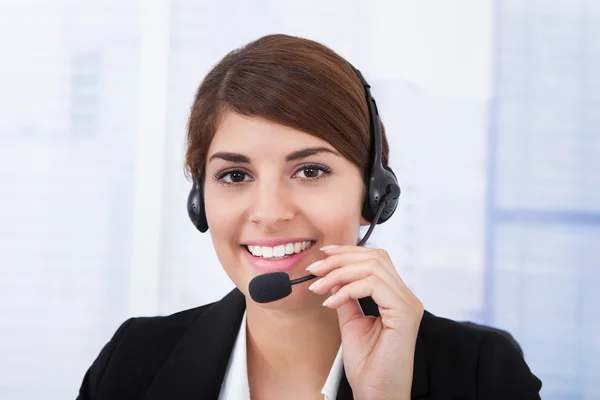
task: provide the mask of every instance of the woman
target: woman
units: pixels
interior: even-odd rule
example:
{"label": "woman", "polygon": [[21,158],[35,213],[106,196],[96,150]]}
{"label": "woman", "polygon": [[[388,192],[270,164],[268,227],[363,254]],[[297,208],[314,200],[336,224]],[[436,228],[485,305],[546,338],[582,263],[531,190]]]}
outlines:
{"label": "woman", "polygon": [[[388,167],[388,146],[366,83],[353,67],[331,50],[311,40],[271,34],[228,54],[203,80],[193,104],[188,129],[186,167],[195,182],[188,207],[194,224],[202,231],[209,229],[219,261],[237,288],[220,301],[165,317],[129,319],[120,327],[88,371],[81,387],[79,399],[250,399],[364,399],[537,399],[541,383],[530,371],[514,344],[496,331],[476,328],[433,316],[404,284],[385,250],[358,246],[360,227],[384,221],[393,213],[398,194],[393,174]],[[247,289],[254,277],[275,271],[285,271],[293,280],[307,275],[307,270],[319,279],[297,283],[289,293],[259,302]],[[381,191],[372,192],[374,175],[383,174]]]}

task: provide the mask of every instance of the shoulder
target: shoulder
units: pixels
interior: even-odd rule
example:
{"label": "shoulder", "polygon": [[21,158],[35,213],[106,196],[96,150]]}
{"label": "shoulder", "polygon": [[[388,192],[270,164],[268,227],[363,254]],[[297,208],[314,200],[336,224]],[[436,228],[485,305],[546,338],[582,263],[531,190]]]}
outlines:
{"label": "shoulder", "polygon": [[204,305],[167,316],[130,318],[121,324],[110,340],[103,348],[98,356],[86,373],[81,386],[78,398],[82,400],[96,398],[102,382],[106,379],[111,380],[110,376],[114,370],[127,375],[130,382],[137,382],[137,385],[149,385],[152,377],[156,375],[171,351],[194,322],[214,303]]}
{"label": "shoulder", "polygon": [[437,350],[445,349],[450,351],[450,355],[458,356],[463,355],[472,355],[478,353],[482,345],[486,347],[488,343],[498,343],[511,349],[511,353],[518,355],[522,354],[521,348],[511,334],[503,330],[483,325],[479,325],[471,322],[458,322],[450,319],[439,317],[425,311],[424,315],[422,319],[419,333],[422,337],[427,348]]}
{"label": "shoulder", "polygon": [[122,340],[130,340],[135,341],[138,345],[143,344],[150,344],[154,345],[159,342],[168,347],[172,341],[177,341],[189,328],[213,303],[209,303],[198,307],[182,311],[166,316],[144,317],[131,318],[124,322],[115,333],[113,340],[120,334]]}
{"label": "shoulder", "polygon": [[467,322],[460,322],[438,317],[425,311],[419,331],[432,384],[445,382],[467,388],[478,398],[485,399],[507,398],[518,399],[538,399],[541,382],[530,370],[524,359],[522,351],[519,345],[510,333],[499,329]]}
{"label": "shoulder", "polygon": [[134,356],[136,352],[144,353],[150,349],[154,355],[162,352],[167,354],[178,342],[196,320],[214,303],[204,305],[175,313],[167,316],[143,317],[131,318],[124,322],[115,333],[109,344],[113,343],[116,346],[122,347],[127,353],[127,357]]}

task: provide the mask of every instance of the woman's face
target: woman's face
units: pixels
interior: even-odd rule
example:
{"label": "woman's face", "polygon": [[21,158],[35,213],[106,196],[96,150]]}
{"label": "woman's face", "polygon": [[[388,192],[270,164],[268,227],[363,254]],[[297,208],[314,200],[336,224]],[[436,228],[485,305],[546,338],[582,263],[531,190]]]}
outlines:
{"label": "woman's face", "polygon": [[[315,261],[325,257],[319,248],[325,245],[356,244],[360,223],[367,224],[361,216],[363,192],[363,181],[358,167],[342,156],[329,143],[310,134],[261,119],[227,112],[211,143],[207,158],[204,193],[207,218],[216,253],[227,274],[248,299],[248,285],[251,279],[260,274],[276,271],[286,271],[292,279],[307,275],[306,267]],[[293,286],[293,293],[285,299],[263,305],[264,307],[291,308],[323,301],[305,288],[311,283],[307,282]]]}

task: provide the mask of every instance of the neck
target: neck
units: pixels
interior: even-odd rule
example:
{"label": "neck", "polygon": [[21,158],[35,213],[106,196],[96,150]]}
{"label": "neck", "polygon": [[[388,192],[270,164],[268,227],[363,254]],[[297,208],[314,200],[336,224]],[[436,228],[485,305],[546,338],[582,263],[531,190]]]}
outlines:
{"label": "neck", "polygon": [[[340,330],[336,311],[319,305],[291,310],[276,310],[263,308],[252,302],[247,302],[247,345],[248,371],[250,380],[256,379],[271,385],[276,385],[282,382],[299,382],[307,389],[306,384],[310,385],[313,390],[320,391],[328,375],[341,343]],[[256,378],[259,370],[261,378]]]}

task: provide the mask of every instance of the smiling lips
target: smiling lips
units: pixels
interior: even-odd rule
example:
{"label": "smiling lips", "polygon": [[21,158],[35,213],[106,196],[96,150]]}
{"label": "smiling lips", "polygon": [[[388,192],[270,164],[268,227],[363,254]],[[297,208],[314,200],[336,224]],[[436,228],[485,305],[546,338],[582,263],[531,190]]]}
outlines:
{"label": "smiling lips", "polygon": [[300,241],[290,242],[273,246],[249,245],[243,245],[245,255],[253,266],[261,272],[283,272],[292,270],[306,255],[309,252],[307,251],[315,242],[310,240],[308,241]]}

